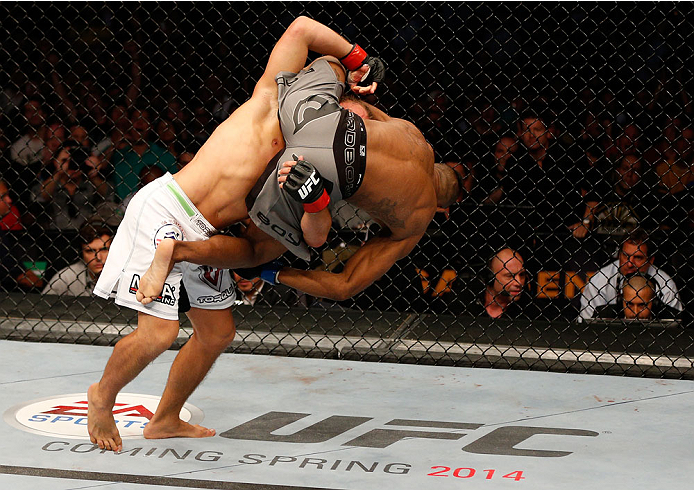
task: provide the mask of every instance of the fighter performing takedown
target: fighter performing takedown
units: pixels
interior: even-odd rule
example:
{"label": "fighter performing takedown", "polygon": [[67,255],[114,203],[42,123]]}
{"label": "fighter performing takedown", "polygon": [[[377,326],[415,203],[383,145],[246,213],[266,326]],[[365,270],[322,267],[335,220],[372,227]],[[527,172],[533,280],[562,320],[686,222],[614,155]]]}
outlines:
{"label": "fighter performing takedown", "polygon": [[[390,117],[378,109],[361,101],[351,102],[354,113],[337,105],[342,94],[345,69],[335,60],[321,58],[299,73],[281,73],[276,77],[279,88],[279,118],[286,145],[285,150],[270,163],[246,200],[252,223],[244,237],[215,236],[205,242],[164,241],[157,250],[152,265],[140,283],[137,299],[146,304],[159,296],[164,280],[173,264],[183,261],[237,270],[257,266],[248,276],[260,276],[268,282],[284,284],[313,296],[341,300],[351,297],[379,278],[398,260],[406,256],[420,240],[438,207],[447,207],[458,199],[461,187],[456,172],[446,165],[434,164],[434,153],[420,131],[410,122]],[[320,246],[326,239],[332,220],[327,205],[342,198],[367,212],[384,226],[386,233],[371,239],[346,262],[343,272],[338,273],[281,268],[267,263],[287,250],[304,259],[309,259],[308,246]]]}
{"label": "fighter performing takedown", "polygon": [[[180,283],[183,275],[191,308],[188,314],[195,332],[175,358],[158,409],[143,431],[146,438],[188,437],[208,437],[215,434],[213,430],[184,422],[178,417],[182,406],[205,376],[218,356],[234,338],[235,328],[230,308],[234,298],[228,272],[184,263],[178,264],[162,278],[157,296],[148,306],[134,300],[157,247],[173,238],[184,240],[206,240],[221,229],[248,216],[245,200],[270,161],[285,145],[277,116],[278,92],[275,76],[281,71],[297,72],[304,66],[309,50],[342,58],[354,51],[355,46],[327,27],[302,16],[293,22],[274,47],[263,75],[255,87],[252,97],[219,126],[189,164],[174,176],[168,174],[145,187],[132,199],[112,244],[112,249],[95,289],[96,294],[105,298],[115,297],[116,303],[138,310],[138,328],[117,343],[99,381],[90,386],[88,393],[88,429],[91,440],[101,448],[117,451],[122,449],[122,442],[112,411],[118,392],[177,339],[179,329],[178,304],[182,294]],[[360,80],[368,67],[353,65],[356,80]],[[354,89],[360,93],[373,92],[376,84]]]}

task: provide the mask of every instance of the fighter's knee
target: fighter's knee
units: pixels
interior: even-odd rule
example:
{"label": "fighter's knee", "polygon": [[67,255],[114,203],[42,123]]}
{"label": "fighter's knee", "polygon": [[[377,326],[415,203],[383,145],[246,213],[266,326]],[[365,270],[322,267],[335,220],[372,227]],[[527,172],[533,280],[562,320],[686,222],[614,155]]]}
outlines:
{"label": "fighter's knee", "polygon": [[223,350],[234,340],[236,332],[234,326],[220,330],[196,332],[198,336],[198,341],[200,342],[212,351],[219,351]]}
{"label": "fighter's knee", "polygon": [[325,244],[325,243],[327,239],[327,235],[323,236],[317,236],[309,237],[305,236],[305,238],[307,245],[313,248],[318,248]]}
{"label": "fighter's knee", "polygon": [[177,339],[179,331],[179,322],[176,320],[167,320],[155,317],[145,313],[140,312],[138,316],[138,326],[135,332],[138,337],[144,337],[148,345],[153,348],[166,350]]}
{"label": "fighter's knee", "polygon": [[154,332],[149,332],[147,336],[147,341],[150,347],[158,351],[163,351],[168,349],[178,337],[179,330],[177,325],[175,328],[170,326],[158,329]]}
{"label": "fighter's knee", "polygon": [[203,310],[192,308],[188,315],[193,325],[196,340],[212,351],[219,351],[223,350],[233,341],[236,332],[235,325],[232,314],[230,309],[216,310]]}

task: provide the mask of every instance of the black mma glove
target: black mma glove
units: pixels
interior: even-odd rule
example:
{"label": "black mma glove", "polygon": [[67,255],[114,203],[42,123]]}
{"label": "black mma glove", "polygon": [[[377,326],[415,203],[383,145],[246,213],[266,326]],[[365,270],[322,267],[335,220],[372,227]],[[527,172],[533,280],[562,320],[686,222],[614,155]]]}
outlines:
{"label": "black mma glove", "polygon": [[[358,86],[368,86],[375,82],[381,83],[385,77],[385,66],[380,58],[369,56],[360,46],[355,43],[348,55],[340,59],[341,63],[350,71],[358,70],[361,66],[365,64],[369,66],[369,70],[364,78],[357,83]],[[349,72],[346,77],[349,79]]]}
{"label": "black mma glove", "polygon": [[325,188],[325,179],[323,179],[318,170],[309,162],[305,160],[298,160],[289,173],[285,182],[282,188],[296,201],[303,204],[304,211],[311,213],[315,213],[320,211],[327,207],[330,201],[329,195]]}

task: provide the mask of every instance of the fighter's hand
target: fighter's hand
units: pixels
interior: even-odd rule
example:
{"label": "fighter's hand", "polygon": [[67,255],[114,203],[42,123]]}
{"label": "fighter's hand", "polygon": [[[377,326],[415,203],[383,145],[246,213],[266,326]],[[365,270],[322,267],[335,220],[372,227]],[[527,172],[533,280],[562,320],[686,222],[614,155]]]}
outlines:
{"label": "fighter's hand", "polygon": [[325,181],[318,170],[309,162],[304,160],[302,155],[297,160],[284,162],[278,173],[278,180],[281,189],[288,193],[291,198],[302,204],[305,211],[311,213],[316,213],[326,208],[330,202],[330,198],[325,188]]}
{"label": "fighter's hand", "polygon": [[348,72],[347,77],[347,83],[352,91],[360,95],[374,94],[378,86],[378,82],[373,82],[366,86],[360,85],[360,82],[368,76],[370,69],[367,64],[362,66],[362,67],[355,71]]}
{"label": "fighter's hand", "polygon": [[378,84],[384,80],[385,76],[385,66],[383,62],[380,58],[369,56],[359,45],[355,43],[349,53],[340,60],[348,71],[347,78],[347,83],[353,91],[359,94],[363,94],[374,93]]}
{"label": "fighter's hand", "polygon": [[291,170],[297,163],[299,161],[303,161],[304,157],[299,155],[298,160],[292,160],[283,162],[282,166],[278,172],[278,180],[280,188],[284,190],[284,185]]}

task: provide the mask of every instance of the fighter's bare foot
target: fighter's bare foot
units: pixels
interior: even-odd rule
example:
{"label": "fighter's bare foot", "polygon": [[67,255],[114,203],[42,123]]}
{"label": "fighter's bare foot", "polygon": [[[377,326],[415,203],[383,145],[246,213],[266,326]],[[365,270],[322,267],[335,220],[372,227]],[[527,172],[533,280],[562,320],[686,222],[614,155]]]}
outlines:
{"label": "fighter's bare foot", "polygon": [[91,442],[98,445],[100,449],[112,450],[117,452],[122,450],[122,441],[115,423],[112,411],[112,406],[102,402],[98,392],[99,388],[99,383],[94,383],[89,388],[87,393],[88,397],[88,431]]}
{"label": "fighter's bare foot", "polygon": [[138,289],[136,293],[136,299],[143,304],[150,303],[160,296],[166,280],[174,265],[173,257],[175,245],[175,240],[171,239],[164,239],[159,244],[156,249],[154,257],[150,266],[140,280]]}
{"label": "fighter's bare foot", "polygon": [[215,436],[216,432],[214,429],[209,429],[197,424],[193,425],[178,419],[167,422],[151,422],[147,424],[142,433],[146,439],[159,439],[180,437],[193,438],[202,438]]}

